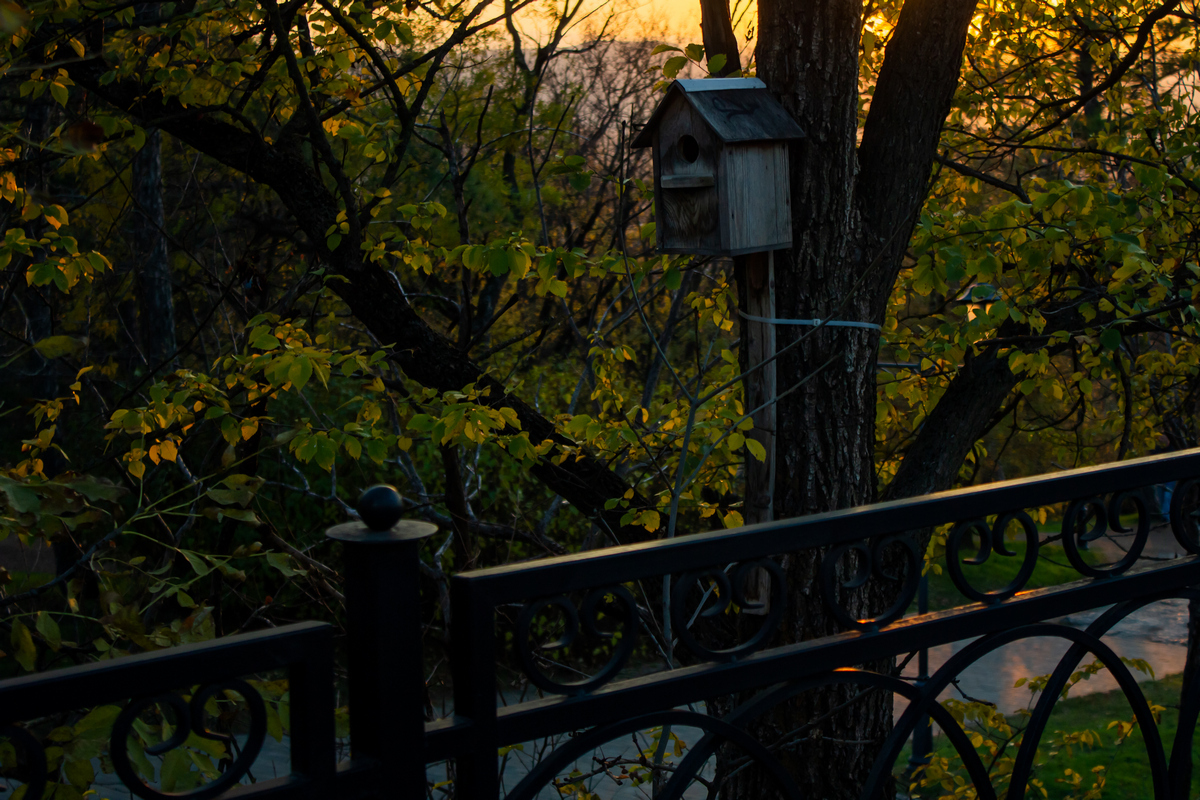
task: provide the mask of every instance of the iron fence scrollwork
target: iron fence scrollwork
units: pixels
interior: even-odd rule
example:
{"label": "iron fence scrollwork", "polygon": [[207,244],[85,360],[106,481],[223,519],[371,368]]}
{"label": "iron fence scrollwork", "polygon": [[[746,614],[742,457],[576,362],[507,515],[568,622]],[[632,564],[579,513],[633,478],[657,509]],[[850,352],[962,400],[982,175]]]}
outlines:
{"label": "iron fence scrollwork", "polygon": [[[267,711],[262,697],[257,690],[244,681],[234,678],[198,688],[187,702],[178,694],[168,693],[134,699],[123,708],[113,724],[109,752],[116,774],[130,791],[145,800],[162,800],[173,797],[184,797],[190,800],[210,800],[237,784],[248,774],[265,741],[267,734]],[[231,750],[233,757],[220,773],[218,778],[191,791],[180,793],[165,793],[146,783],[129,758],[127,742],[135,735],[134,724],[142,713],[155,705],[166,705],[174,711],[175,720],[170,737],[165,741],[144,747],[144,754],[158,756],[183,746],[191,735],[221,743]],[[208,724],[207,702],[222,692],[235,692],[241,697],[250,715],[250,722],[246,743],[239,748],[233,735],[212,731]]]}

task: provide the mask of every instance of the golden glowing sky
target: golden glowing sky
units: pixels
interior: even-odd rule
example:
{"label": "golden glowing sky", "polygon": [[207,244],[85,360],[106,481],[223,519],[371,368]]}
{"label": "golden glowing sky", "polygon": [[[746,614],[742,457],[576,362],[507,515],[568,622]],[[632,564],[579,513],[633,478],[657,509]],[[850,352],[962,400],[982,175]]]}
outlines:
{"label": "golden glowing sky", "polygon": [[[609,13],[616,12],[616,27],[626,38],[647,39],[680,45],[702,42],[700,0],[585,0],[586,5],[593,13],[581,15],[586,18],[567,38],[586,38]],[[551,17],[547,15],[547,7],[536,3],[519,16],[519,27],[532,38],[542,38],[539,33],[546,34]],[[743,17],[738,27],[739,39],[745,44],[746,25],[752,15],[739,13],[742,8],[754,9],[754,0],[730,0],[735,17]],[[559,11],[565,3],[572,4],[571,0],[548,0]],[[743,52],[750,48],[743,44]]]}
{"label": "golden glowing sky", "polygon": [[648,0],[644,7],[644,12],[648,17],[662,19],[686,41],[701,42],[700,12],[699,0]]}
{"label": "golden glowing sky", "polygon": [[[646,22],[646,36],[661,25],[669,30],[677,43],[702,42],[700,0],[614,0],[618,8],[631,8],[630,15]],[[753,22],[756,15],[756,0],[730,0],[731,9],[739,39],[744,53],[748,49],[746,42],[747,27]]]}

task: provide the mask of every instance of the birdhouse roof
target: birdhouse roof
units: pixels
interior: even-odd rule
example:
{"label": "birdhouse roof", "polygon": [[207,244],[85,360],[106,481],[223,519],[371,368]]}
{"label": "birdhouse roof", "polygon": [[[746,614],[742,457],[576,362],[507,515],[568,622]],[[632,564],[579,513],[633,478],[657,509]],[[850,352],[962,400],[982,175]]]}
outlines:
{"label": "birdhouse roof", "polygon": [[799,139],[804,137],[804,132],[775,98],[771,96],[763,82],[756,78],[709,78],[702,79],[676,80],[668,87],[666,95],[657,107],[644,127],[631,144],[632,148],[646,147],[652,145],[654,133],[675,96],[679,95],[701,116],[716,136],[725,143]]}

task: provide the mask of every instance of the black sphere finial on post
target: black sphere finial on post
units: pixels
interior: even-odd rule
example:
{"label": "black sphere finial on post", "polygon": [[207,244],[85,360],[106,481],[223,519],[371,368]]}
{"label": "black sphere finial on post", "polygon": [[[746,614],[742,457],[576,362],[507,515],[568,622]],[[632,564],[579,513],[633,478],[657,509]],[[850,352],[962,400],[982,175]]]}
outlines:
{"label": "black sphere finial on post", "polygon": [[388,531],[399,521],[403,512],[403,498],[395,487],[385,484],[377,484],[366,489],[359,498],[356,508],[360,518],[372,531]]}
{"label": "black sphere finial on post", "polygon": [[421,542],[438,530],[432,523],[401,519],[404,499],[394,487],[382,484],[370,487],[361,494],[356,509],[361,520],[336,525],[327,530],[326,537],[342,542],[345,565],[343,573],[347,613],[349,683],[351,748],[353,759],[369,769],[377,782],[375,796],[421,797],[425,795],[424,742],[424,673],[419,583]]}
{"label": "black sphere finial on post", "polygon": [[361,494],[356,507],[361,522],[348,522],[333,526],[327,530],[326,537],[349,543],[374,543],[397,542],[424,539],[438,531],[435,525],[422,521],[401,519],[404,509],[402,496],[395,487],[385,484],[378,484],[368,488]]}

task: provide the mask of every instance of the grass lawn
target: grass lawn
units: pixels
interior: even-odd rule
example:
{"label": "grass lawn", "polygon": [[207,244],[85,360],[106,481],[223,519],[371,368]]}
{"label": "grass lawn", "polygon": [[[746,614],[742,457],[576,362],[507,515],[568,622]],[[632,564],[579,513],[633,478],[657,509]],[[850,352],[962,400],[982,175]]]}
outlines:
{"label": "grass lawn", "polygon": [[[963,565],[964,576],[977,590],[990,592],[999,590],[1008,585],[1019,572],[1026,550],[1025,542],[1008,542],[1007,547],[1018,555],[1009,557],[992,554],[984,563],[977,566]],[[1039,557],[1031,577],[1023,590],[1029,590],[1053,586],[1078,580],[1082,577],[1069,563],[1063,548],[1051,545],[1041,547]],[[929,610],[935,611],[967,604],[973,601],[962,595],[954,585],[943,563],[941,574],[929,573]],[[1101,559],[1091,551],[1084,551],[1083,556],[1088,563],[1097,563]],[[974,555],[971,550],[962,554],[968,558]],[[916,608],[915,602],[912,611]]]}
{"label": "grass lawn", "polygon": [[[1050,798],[1080,797],[1091,787],[1094,779],[1092,768],[1103,765],[1106,782],[1102,796],[1129,800],[1151,799],[1155,796],[1142,733],[1136,729],[1118,746],[1117,729],[1108,730],[1109,723],[1115,720],[1132,721],[1132,708],[1119,690],[1059,700],[1042,741],[1033,778],[1042,780]],[[1139,684],[1150,703],[1165,706],[1158,729],[1168,761],[1175,736],[1178,714],[1173,706],[1178,706],[1181,689],[1181,675],[1177,674]],[[1054,745],[1057,732],[1076,733],[1091,730],[1096,736],[1096,743],[1091,747],[1076,744],[1068,748]],[[1197,766],[1193,776],[1191,797],[1200,792],[1200,737],[1193,745],[1193,763]],[[942,757],[953,758],[955,753],[944,736],[934,738],[935,751]],[[1074,789],[1061,780],[1068,768],[1083,776],[1082,788]],[[915,790],[913,797],[936,798],[945,792],[930,788]],[[907,747],[897,764],[897,774],[906,766],[909,754]],[[1009,717],[1012,724],[1023,724],[1019,716]],[[1041,794],[1032,788],[1026,797],[1035,798]],[[1008,755],[1016,755],[1014,747]]]}

